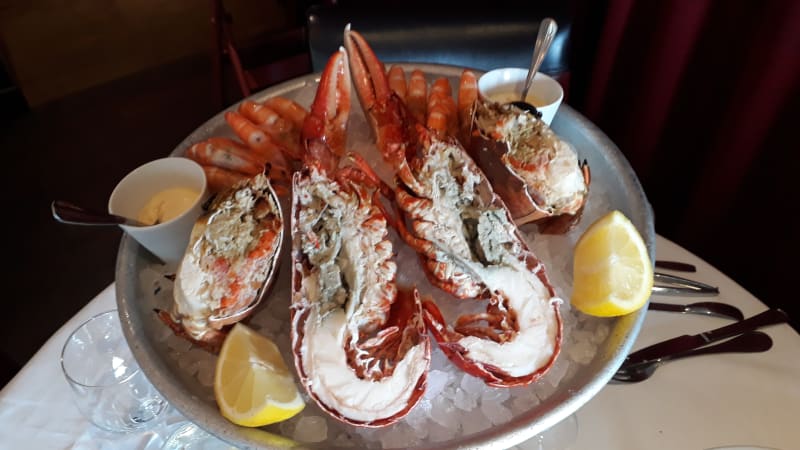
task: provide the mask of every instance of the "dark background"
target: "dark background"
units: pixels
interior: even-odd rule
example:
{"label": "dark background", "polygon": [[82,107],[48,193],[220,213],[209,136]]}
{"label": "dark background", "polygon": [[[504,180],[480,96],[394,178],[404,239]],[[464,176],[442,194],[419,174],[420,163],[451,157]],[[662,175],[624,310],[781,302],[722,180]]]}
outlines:
{"label": "dark background", "polygon": [[[631,160],[656,212],[656,232],[674,241],[720,269],[768,305],[785,308],[796,321],[798,317],[794,263],[798,250],[797,188],[798,150],[795,121],[799,117],[797,61],[759,60],[770,45],[798,44],[796,32],[788,36],[770,25],[774,16],[797,14],[796,2],[686,2],[706,4],[703,29],[685,56],[678,85],[674,86],[655,141],[638,139],[636,117],[631,115],[632,105],[653,87],[646,82],[670,67],[645,64],[657,31],[648,25],[685,2],[635,2],[601,100],[596,99],[598,57],[608,14],[625,1],[577,1],[572,45],[570,90],[567,102],[597,123]],[[229,63],[224,65],[223,104],[218,103],[211,67],[207,2],[191,2],[204,10],[185,17],[186,23],[170,22],[168,28],[200,29],[199,46],[161,61],[148,60],[119,74],[133,56],[120,48],[137,43],[136,39],[106,39],[110,48],[85,60],[75,56],[37,59],[53,82],[33,95],[18,56],[20,45],[35,41],[43,30],[18,31],[12,15],[24,2],[9,2],[1,6],[3,71],[0,75],[0,148],[10,161],[4,179],[7,252],[3,282],[6,287],[0,324],[0,384],[4,384],[62,324],[114,280],[114,267],[121,231],[113,227],[63,226],[52,219],[49,203],[58,198],[103,210],[115,183],[136,166],[169,153],[188,134],[222,108],[242,98]],[[311,69],[303,54],[290,65],[280,64],[286,56],[273,43],[287,31],[302,31],[304,2],[275,2],[269,30],[240,19],[255,3],[232,1],[235,25],[245,22],[248,32],[237,34],[241,47],[288,74]],[[742,82],[752,79],[756,93],[771,93],[758,77],[759,70],[778,69],[789,71],[789,92],[777,100],[777,112],[764,124],[761,110],[747,109],[753,100],[742,93]],[[749,154],[725,154],[726,137],[749,125],[763,128]],[[89,86],[68,85],[63,75],[71,67],[90,64],[96,69],[74,79],[95,79]],[[103,42],[103,35],[80,40],[93,30],[74,27],[74,40],[89,47]],[[759,51],[744,51],[754,22],[760,32]],[[83,2],[82,14],[91,14],[92,2]],[[301,32],[296,48],[304,48]],[[682,29],[666,27],[665,34]],[[169,44],[170,34],[159,38]],[[30,2],[48,7],[50,2]]]}

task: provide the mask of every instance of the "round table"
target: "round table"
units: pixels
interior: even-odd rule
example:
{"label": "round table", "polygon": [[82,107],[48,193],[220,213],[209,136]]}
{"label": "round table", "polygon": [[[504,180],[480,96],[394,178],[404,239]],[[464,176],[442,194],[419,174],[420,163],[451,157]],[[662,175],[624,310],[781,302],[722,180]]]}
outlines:
{"label": "round table", "polygon": [[[578,436],[571,449],[625,450],[654,449],[703,449],[739,445],[787,450],[799,448],[800,432],[797,422],[800,412],[800,335],[786,323],[763,329],[774,339],[774,347],[764,354],[724,354],[687,359],[666,364],[650,379],[636,384],[609,384],[577,412]],[[114,284],[110,284],[59,329],[0,392],[0,448],[160,449],[168,435],[186,421],[175,409],[169,409],[160,425],[149,431],[123,435],[117,435],[96,429],[83,418],[75,406],[59,366],[59,355],[66,336],[82,322],[97,313],[116,308]],[[665,238],[657,235],[657,254],[659,259],[687,262],[697,266],[697,272],[686,276],[720,288],[720,296],[714,300],[736,305],[748,317],[768,309],[765,305],[732,280],[690,252]],[[731,322],[720,318],[651,311],[647,315],[633,350],[678,335],[699,333]],[[659,301],[682,303],[698,301],[688,297],[660,297]],[[538,449],[535,442],[518,445],[522,449]]]}

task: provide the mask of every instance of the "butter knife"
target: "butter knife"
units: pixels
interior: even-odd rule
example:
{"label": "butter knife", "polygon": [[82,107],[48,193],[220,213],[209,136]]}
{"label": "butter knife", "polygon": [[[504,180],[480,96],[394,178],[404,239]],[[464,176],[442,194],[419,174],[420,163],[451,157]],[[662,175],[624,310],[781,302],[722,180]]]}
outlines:
{"label": "butter knife", "polygon": [[734,336],[744,332],[758,329],[765,326],[788,322],[788,315],[779,308],[773,308],[751,317],[732,324],[694,335],[683,335],[660,342],[639,350],[628,355],[622,365],[633,364],[660,358],[673,353],[685,351],[704,346],[710,343]]}
{"label": "butter knife", "polygon": [[715,302],[700,302],[688,304],[676,304],[655,302],[651,301],[648,307],[651,310],[687,313],[704,315],[721,317],[736,320],[742,320],[744,317],[743,313],[737,307],[725,303]]}

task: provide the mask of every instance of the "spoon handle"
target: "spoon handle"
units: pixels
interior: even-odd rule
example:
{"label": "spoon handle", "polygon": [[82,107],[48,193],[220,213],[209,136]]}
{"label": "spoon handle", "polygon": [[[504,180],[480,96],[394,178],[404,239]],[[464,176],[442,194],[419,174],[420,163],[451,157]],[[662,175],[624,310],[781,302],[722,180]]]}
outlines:
{"label": "spoon handle", "polygon": [[89,225],[109,225],[122,224],[138,226],[143,226],[144,224],[135,220],[107,213],[92,211],[79,207],[69,202],[61,200],[54,200],[51,207],[53,217],[60,222],[68,224]]}
{"label": "spoon handle", "polygon": [[557,32],[558,27],[555,21],[551,18],[547,17],[542,20],[540,24],[532,58],[532,62],[524,85],[520,100],[525,102],[529,90],[532,84],[534,78]]}

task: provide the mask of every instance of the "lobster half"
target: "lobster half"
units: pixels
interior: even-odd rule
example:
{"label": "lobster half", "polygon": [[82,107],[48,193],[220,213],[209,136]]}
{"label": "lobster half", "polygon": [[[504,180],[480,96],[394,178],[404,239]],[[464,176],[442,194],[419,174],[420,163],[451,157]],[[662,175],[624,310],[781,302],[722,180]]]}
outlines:
{"label": "lobster half", "polygon": [[284,231],[283,215],[277,197],[267,177],[262,173],[238,182],[235,186],[217,194],[206,212],[196,222],[191,232],[190,241],[177,270],[173,292],[173,304],[171,310],[157,310],[158,317],[178,335],[213,353],[218,353],[230,326],[252,314],[268,292],[278,270]]}
{"label": "lobster half", "polygon": [[[398,232],[419,255],[427,277],[435,285],[464,302],[479,302],[483,311],[465,313],[448,322],[434,300],[423,301],[425,322],[444,354],[457,366],[492,386],[503,387],[526,385],[540,378],[553,364],[560,350],[562,330],[559,308],[561,302],[547,278],[544,266],[528,248],[503,201],[495,193],[487,178],[453,136],[422,125],[390,86],[384,67],[361,35],[347,26],[345,30],[345,44],[358,97],[375,133],[383,158],[395,170],[394,202],[401,218],[397,224]],[[448,123],[428,118],[427,123]],[[439,108],[440,113],[453,108]]]}
{"label": "lobster half", "polygon": [[344,147],[350,107],[351,80],[346,53],[341,48],[329,60],[322,74],[314,102],[302,128],[305,150],[303,167],[293,175],[291,224],[292,236],[292,277],[291,332],[294,360],[302,385],[319,406],[340,421],[358,426],[377,427],[388,425],[402,418],[417,404],[425,390],[430,358],[430,344],[422,314],[421,301],[416,289],[398,289],[395,280],[397,270],[391,242],[388,238],[387,218],[380,201],[381,182],[357,154],[345,154]]}
{"label": "lobster half", "polygon": [[498,104],[477,93],[476,76],[466,69],[461,76],[459,98],[470,100],[461,101],[459,114],[462,118],[462,130],[468,129],[459,136],[464,146],[492,183],[518,225],[535,222],[542,233],[555,234],[565,233],[574,227],[579,221],[588,197],[590,181],[590,170],[586,161],[579,161],[574,147],[567,141],[558,136],[539,116],[510,104]]}

